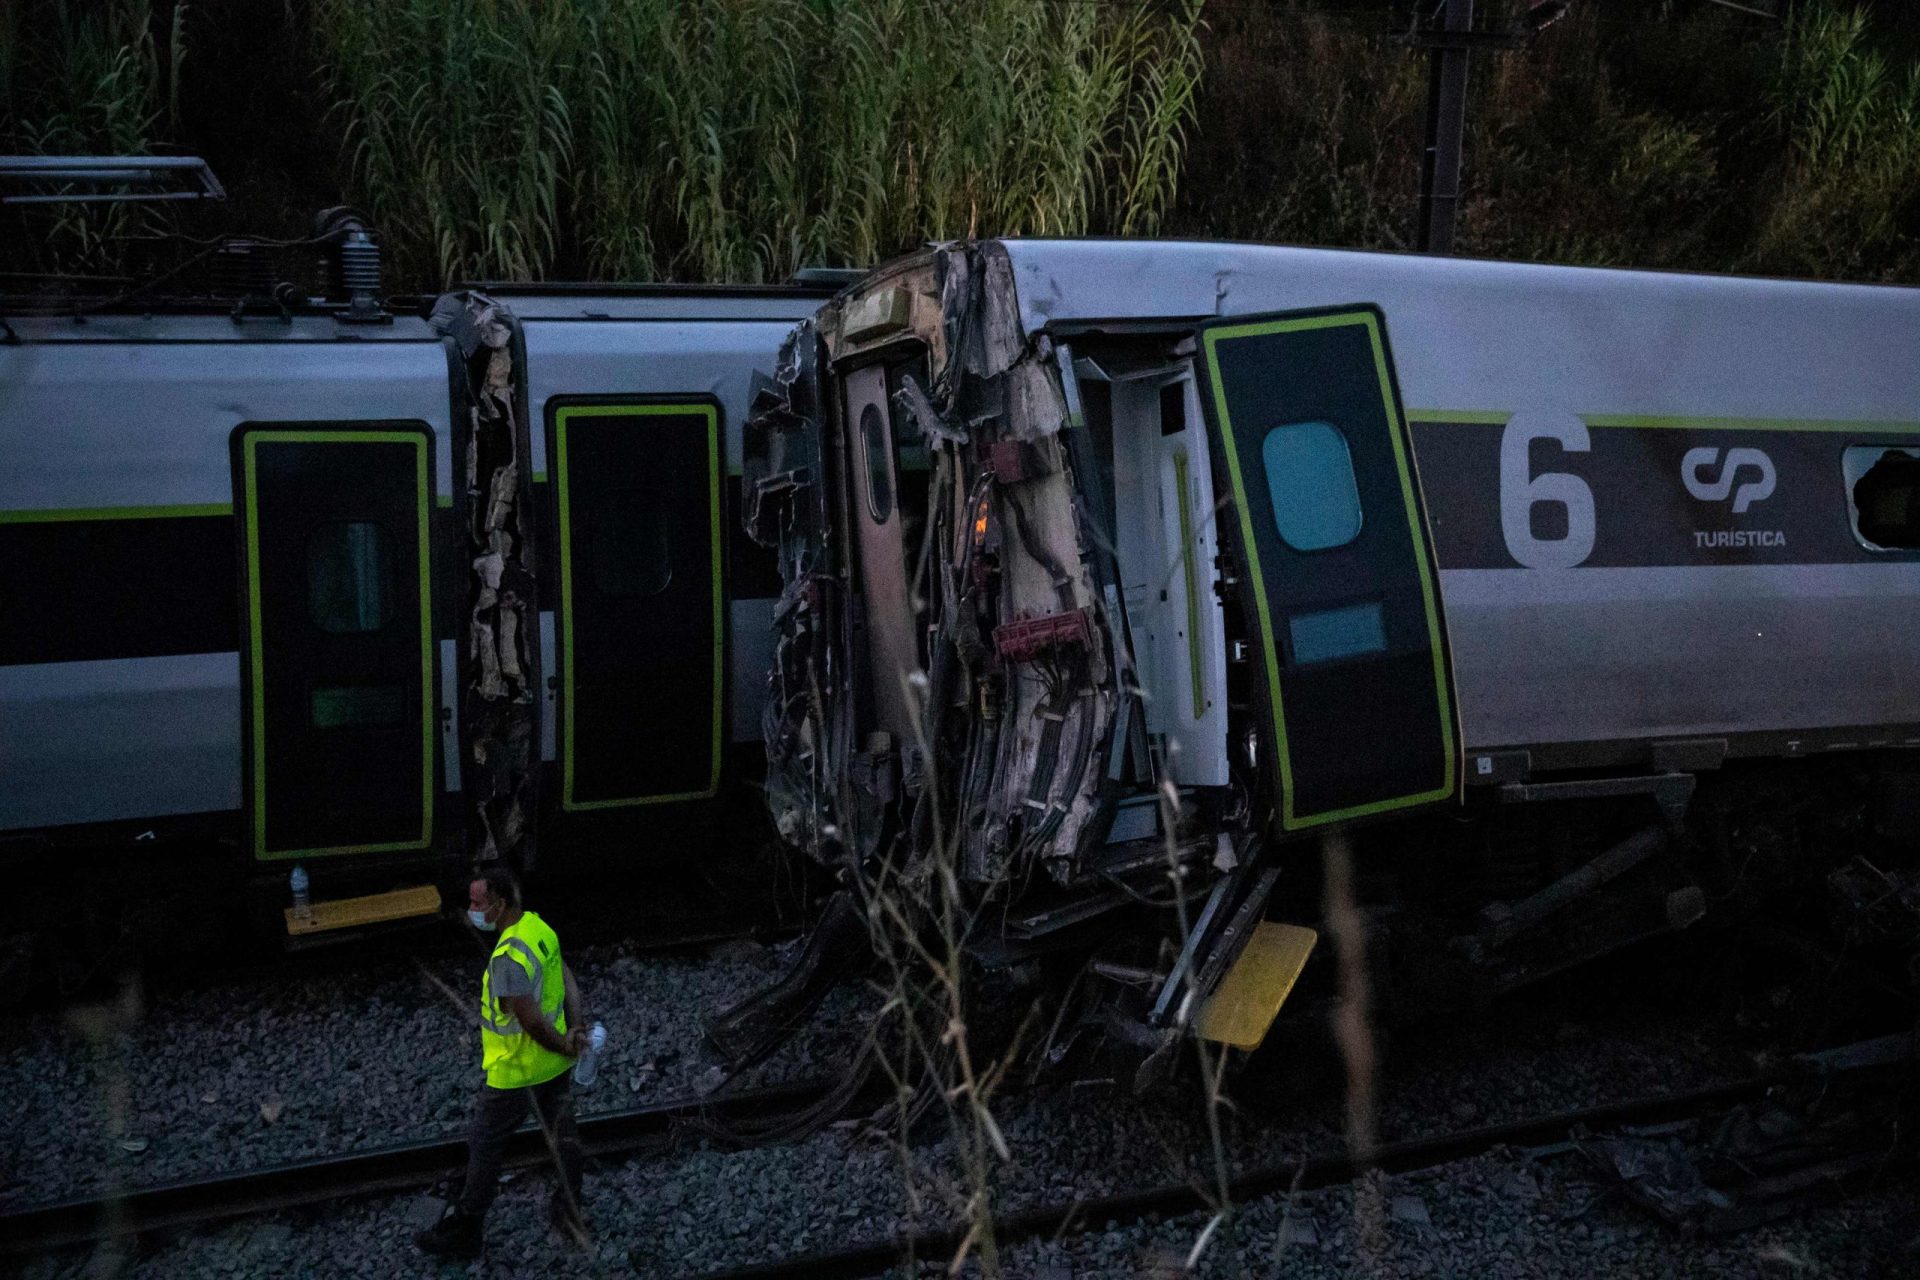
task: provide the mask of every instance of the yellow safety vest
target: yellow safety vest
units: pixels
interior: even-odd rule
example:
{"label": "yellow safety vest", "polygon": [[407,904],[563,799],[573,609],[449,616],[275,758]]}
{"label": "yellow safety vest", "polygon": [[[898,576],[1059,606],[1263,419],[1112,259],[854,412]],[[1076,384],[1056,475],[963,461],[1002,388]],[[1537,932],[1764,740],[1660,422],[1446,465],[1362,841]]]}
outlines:
{"label": "yellow safety vest", "polygon": [[533,1086],[552,1080],[573,1065],[573,1059],[543,1047],[523,1030],[518,1020],[495,1001],[491,988],[492,964],[504,956],[527,972],[542,1011],[563,1036],[565,1032],[563,967],[557,935],[538,915],[527,911],[512,926],[502,931],[483,978],[480,1014],[484,1069],[488,1086],[503,1089]]}

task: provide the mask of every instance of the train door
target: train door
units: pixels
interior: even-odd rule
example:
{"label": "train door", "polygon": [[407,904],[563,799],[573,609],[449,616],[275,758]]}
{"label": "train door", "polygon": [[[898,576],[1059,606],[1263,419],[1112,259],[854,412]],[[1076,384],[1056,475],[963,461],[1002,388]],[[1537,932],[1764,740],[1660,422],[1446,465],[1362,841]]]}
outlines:
{"label": "train door", "polygon": [[436,654],[430,615],[430,518],[433,507],[433,436],[424,422],[242,424],[230,441],[240,548],[245,823],[252,856],[261,860],[423,852],[433,847],[437,787]]}
{"label": "train door", "polygon": [[889,732],[899,741],[910,741],[913,731],[908,679],[920,666],[903,528],[907,518],[895,446],[887,366],[874,364],[850,372],[844,380],[845,434],[852,520],[857,538],[857,568],[866,661],[859,666],[867,683],[867,700],[859,723]]}
{"label": "train door", "polygon": [[1382,314],[1371,305],[1236,318],[1201,326],[1199,367],[1205,384],[1202,401],[1220,483],[1233,499],[1231,550],[1243,591],[1253,672],[1284,833],[1456,799],[1460,776],[1456,707],[1435,561]]}
{"label": "train door", "polygon": [[719,403],[705,397],[558,397],[547,404],[548,454],[556,516],[560,601],[556,622],[560,650],[559,751],[562,811],[580,813],[710,798],[718,793],[725,729],[721,421]]}

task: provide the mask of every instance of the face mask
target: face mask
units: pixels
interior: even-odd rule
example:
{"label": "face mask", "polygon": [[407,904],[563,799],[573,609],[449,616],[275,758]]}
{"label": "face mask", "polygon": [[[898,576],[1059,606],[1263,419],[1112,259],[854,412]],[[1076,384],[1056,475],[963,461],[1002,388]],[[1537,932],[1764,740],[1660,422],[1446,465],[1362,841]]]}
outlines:
{"label": "face mask", "polygon": [[488,920],[485,911],[470,909],[467,914],[473,926],[480,931],[491,932],[496,930],[497,926]]}

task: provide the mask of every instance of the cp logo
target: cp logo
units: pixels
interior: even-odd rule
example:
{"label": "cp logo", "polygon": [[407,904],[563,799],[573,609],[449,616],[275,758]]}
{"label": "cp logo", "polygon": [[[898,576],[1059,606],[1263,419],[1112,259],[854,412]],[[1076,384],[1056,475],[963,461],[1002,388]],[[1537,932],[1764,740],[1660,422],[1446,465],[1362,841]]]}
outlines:
{"label": "cp logo", "polygon": [[[1683,481],[1689,494],[1697,500],[1715,502],[1724,500],[1733,493],[1732,512],[1743,513],[1751,504],[1769,497],[1775,489],[1775,469],[1768,455],[1753,447],[1730,448],[1716,478],[1709,480],[1702,477],[1702,471],[1715,465],[1721,451],[1713,446],[1690,449],[1682,458],[1681,469]],[[1736,481],[1740,480],[1743,469],[1751,475],[1735,488]]]}

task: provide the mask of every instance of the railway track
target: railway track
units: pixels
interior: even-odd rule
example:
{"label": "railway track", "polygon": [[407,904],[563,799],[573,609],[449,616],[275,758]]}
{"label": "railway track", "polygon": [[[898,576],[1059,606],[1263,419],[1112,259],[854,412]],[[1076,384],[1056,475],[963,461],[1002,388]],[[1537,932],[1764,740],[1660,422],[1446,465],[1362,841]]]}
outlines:
{"label": "railway track", "polygon": [[[1803,1055],[1780,1069],[1721,1086],[1580,1109],[1383,1145],[1363,1158],[1344,1151],[1279,1162],[1248,1171],[1228,1181],[1228,1203],[1237,1205],[1284,1190],[1311,1191],[1346,1183],[1369,1169],[1397,1175],[1454,1162],[1505,1147],[1541,1149],[1588,1134],[1711,1116],[1763,1097],[1770,1089],[1791,1081],[1869,1072],[1885,1076],[1909,1070],[1920,1056],[1920,1035],[1897,1035],[1826,1054]],[[934,1228],[872,1242],[806,1253],[775,1261],[700,1273],[696,1280],[784,1280],[788,1278],[869,1277],[915,1261],[945,1264],[958,1250],[967,1230],[963,1224]],[[1130,1223],[1152,1213],[1170,1216],[1214,1208],[1210,1190],[1180,1182],[1098,1198],[1058,1203],[994,1217],[994,1234],[999,1247],[1095,1229],[1109,1222]],[[657,1260],[634,1259],[636,1271],[644,1274]]]}
{"label": "railway track", "polygon": [[[419,1189],[465,1166],[465,1136],[404,1144],[247,1171],[169,1182],[107,1195],[79,1198],[0,1214],[0,1256],[18,1256],[116,1238],[189,1227],[364,1195]],[[664,1146],[677,1129],[689,1123],[746,1125],[799,1110],[828,1095],[833,1082],[815,1079],[718,1096],[673,1100],[635,1109],[580,1118],[578,1124],[583,1147],[589,1157],[622,1157]],[[525,1128],[516,1135],[508,1157],[509,1167],[524,1167],[548,1158],[539,1132]]]}
{"label": "railway track", "polygon": [[[444,1139],[160,1185],[0,1214],[0,1256],[19,1256],[110,1239],[201,1226],[285,1209],[428,1186],[465,1163],[465,1139]],[[1541,1148],[1579,1135],[1705,1117],[1760,1098],[1784,1083],[1845,1075],[1899,1078],[1920,1056],[1920,1035],[1908,1034],[1824,1054],[1804,1055],[1777,1069],[1720,1086],[1601,1105],[1382,1145],[1363,1157],[1342,1151],[1278,1162],[1236,1175],[1227,1185],[1229,1203],[1241,1204],[1280,1190],[1318,1190],[1349,1181],[1368,1169],[1400,1174],[1453,1162],[1504,1147]],[[580,1120],[581,1140],[589,1156],[625,1157],[664,1147],[679,1127],[693,1122],[749,1128],[816,1105],[837,1087],[829,1080],[810,1080],[718,1097],[678,1100]],[[1184,1182],[1041,1206],[997,1216],[994,1231],[1000,1245],[1078,1232],[1109,1221],[1128,1223],[1153,1213],[1171,1216],[1211,1208],[1208,1190]],[[966,1228],[944,1225],[892,1237],[701,1274],[700,1280],[779,1280],[784,1277],[863,1277],[886,1271],[909,1259],[950,1259]],[[523,1167],[547,1158],[538,1132],[523,1129],[509,1155],[509,1166]],[[659,1259],[646,1259],[642,1271],[657,1267]]]}

